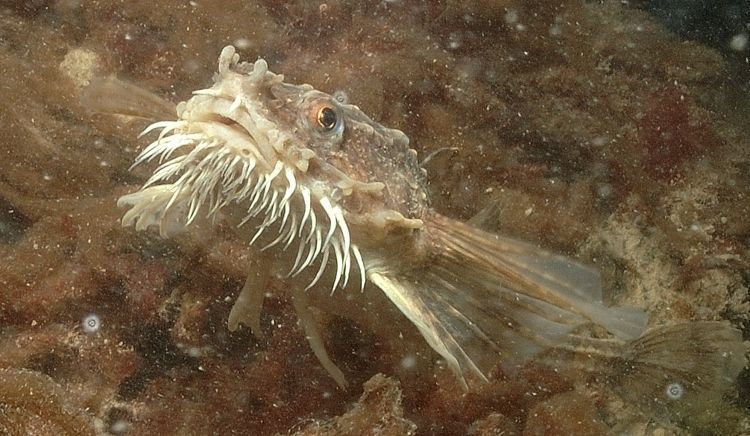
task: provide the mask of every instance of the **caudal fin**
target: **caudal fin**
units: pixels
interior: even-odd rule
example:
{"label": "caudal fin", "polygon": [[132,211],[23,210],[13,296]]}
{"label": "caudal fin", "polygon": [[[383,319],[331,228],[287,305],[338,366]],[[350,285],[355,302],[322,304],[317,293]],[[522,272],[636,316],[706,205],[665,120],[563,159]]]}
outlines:
{"label": "caudal fin", "polygon": [[440,354],[461,378],[474,374],[482,379],[494,365],[501,363],[505,369],[511,369],[523,363],[541,351],[561,343],[574,328],[587,323],[598,323],[623,340],[638,337],[645,327],[647,316],[643,312],[625,308],[610,308],[603,305],[598,273],[563,256],[555,255],[526,243],[488,233],[448,218],[435,214],[425,218],[428,255],[426,261],[415,267],[405,268],[399,265],[387,265],[370,269],[369,276],[419,329],[432,348]]}
{"label": "caudal fin", "polygon": [[743,342],[741,332],[725,322],[693,322],[657,328],[649,331],[641,338],[626,345],[623,356],[611,362],[609,380],[620,396],[656,417],[673,421],[682,421],[696,417],[710,406],[718,403],[733,384],[746,364],[747,344]]}

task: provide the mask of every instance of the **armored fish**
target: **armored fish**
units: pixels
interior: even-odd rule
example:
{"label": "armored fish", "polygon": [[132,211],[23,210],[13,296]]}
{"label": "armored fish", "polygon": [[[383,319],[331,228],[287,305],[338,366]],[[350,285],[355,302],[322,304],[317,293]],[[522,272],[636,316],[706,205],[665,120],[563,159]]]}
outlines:
{"label": "armored fish", "polygon": [[[315,354],[334,379],[344,387],[346,377],[329,357],[304,303],[308,290],[321,288],[351,292],[375,285],[408,318],[467,388],[485,379],[496,364],[511,372],[537,355],[556,363],[568,354],[572,363],[582,354],[588,358],[584,370],[603,373],[639,398],[664,397],[665,389],[678,387],[697,394],[727,388],[744,366],[745,348],[739,331],[722,322],[697,322],[646,330],[648,314],[635,308],[604,305],[598,272],[575,261],[515,239],[492,234],[440,214],[432,208],[425,174],[404,132],[381,126],[356,107],[306,85],[286,84],[283,76],[270,72],[266,61],[242,62],[231,45],[221,52],[212,87],[193,92],[193,97],[177,106],[177,119],[152,123],[143,134],[160,133],[140,154],[133,165],[153,164],[156,169],[140,189],[119,199],[119,206],[128,207],[121,224],[141,230],[154,227],[165,238],[189,228],[199,220],[222,220],[232,224],[240,237],[264,250],[268,271],[281,271],[293,286],[292,297]],[[243,323],[258,331],[265,273],[251,274],[229,315],[231,330]],[[598,325],[610,333],[610,339],[584,338],[576,332],[586,325]]]}

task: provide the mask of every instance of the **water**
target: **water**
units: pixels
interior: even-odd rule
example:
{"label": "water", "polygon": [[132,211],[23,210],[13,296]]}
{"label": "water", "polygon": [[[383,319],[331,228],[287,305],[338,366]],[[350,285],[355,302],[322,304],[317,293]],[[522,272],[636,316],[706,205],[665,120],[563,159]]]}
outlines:
{"label": "water", "polygon": [[[532,362],[521,373],[508,378],[499,371],[486,387],[468,395],[406,320],[374,288],[363,295],[351,290],[316,311],[331,356],[348,378],[350,389],[341,391],[309,350],[282,280],[269,284],[261,318],[261,334],[227,330],[226,319],[247,274],[263,257],[227,232],[196,231],[170,240],[120,227],[116,198],[135,189],[150,174],[148,169],[127,170],[145,141],[136,134],[170,105],[135,110],[126,117],[91,113],[79,96],[90,81],[112,74],[175,104],[210,83],[221,47],[234,42],[245,59],[265,58],[274,72],[348,99],[381,123],[405,131],[422,158],[436,152],[426,164],[435,209],[454,218],[469,219],[481,212],[482,227],[533,242],[593,264],[602,272],[607,299],[649,311],[652,326],[691,320],[728,320],[747,333],[750,158],[746,50],[742,26],[687,42],[645,12],[618,3],[547,3],[374,1],[363,4],[247,1],[103,2],[63,0],[0,3],[0,69],[3,73],[0,136],[0,265],[0,430],[11,434],[90,433],[131,434],[269,434],[308,430],[308,434],[343,434],[344,422],[371,429],[378,425],[390,434],[464,434],[470,429],[536,434],[546,427],[554,434],[739,434],[748,433],[748,371],[744,371],[724,400],[706,405],[706,414],[665,421],[621,400],[601,382],[586,383],[582,375],[556,373]],[[681,402],[684,387],[675,381],[664,394],[670,401]],[[28,386],[60,400],[39,403],[24,390]],[[368,300],[369,313],[348,310]],[[328,296],[326,284],[310,292]]]}

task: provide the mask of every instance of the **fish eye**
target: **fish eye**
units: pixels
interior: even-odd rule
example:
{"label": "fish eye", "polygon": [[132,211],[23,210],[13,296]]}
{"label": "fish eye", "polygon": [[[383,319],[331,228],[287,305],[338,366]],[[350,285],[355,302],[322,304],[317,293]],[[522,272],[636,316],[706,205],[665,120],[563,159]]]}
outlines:
{"label": "fish eye", "polygon": [[342,136],[345,126],[345,118],[341,108],[338,103],[329,96],[313,96],[307,103],[302,114],[305,127],[312,129],[315,135],[318,135],[322,139],[329,141],[333,139],[340,140]]}
{"label": "fish eye", "polygon": [[324,106],[319,109],[317,113],[316,120],[319,126],[328,131],[329,131],[335,128],[338,122],[338,115],[334,108],[328,106]]}

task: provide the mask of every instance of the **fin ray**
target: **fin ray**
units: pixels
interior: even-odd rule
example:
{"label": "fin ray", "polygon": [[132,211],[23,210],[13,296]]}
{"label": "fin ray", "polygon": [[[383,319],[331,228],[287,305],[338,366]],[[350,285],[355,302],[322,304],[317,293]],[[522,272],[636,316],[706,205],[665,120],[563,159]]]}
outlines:
{"label": "fin ray", "polygon": [[569,259],[555,255],[522,242],[496,236],[443,216],[431,214],[425,218],[426,228],[423,241],[428,255],[417,265],[406,266],[375,262],[367,275],[418,328],[431,347],[443,357],[465,383],[467,376],[484,379],[495,365],[502,364],[504,370],[511,372],[541,351],[564,343],[575,328],[595,321],[620,338],[628,338],[640,336],[647,320],[645,313],[631,308],[612,308],[602,305],[599,277],[596,272]]}
{"label": "fin ray", "polygon": [[511,372],[549,345],[557,342],[575,327],[585,321],[582,317],[565,312],[542,301],[517,295],[509,289],[488,289],[482,286],[470,288],[458,287],[442,279],[443,274],[427,268],[419,275],[396,276],[372,270],[368,278],[383,290],[391,300],[419,330],[430,346],[444,358],[450,367],[464,383],[471,377],[485,380],[490,370],[500,363],[506,371]]}
{"label": "fin ray", "polygon": [[610,370],[617,371],[610,376],[610,382],[620,396],[658,418],[670,421],[683,421],[704,412],[709,402],[720,402],[746,364],[745,356],[749,348],[743,341],[741,332],[726,322],[705,321],[679,324],[652,329],[641,338],[626,345],[624,355],[617,364],[609,365]]}
{"label": "fin ray", "polygon": [[437,214],[431,214],[426,220],[429,229],[434,252],[438,253],[435,259],[443,263],[461,280],[463,275],[474,280],[485,280],[487,286],[504,286],[526,296],[547,302],[564,310],[583,316],[600,325],[619,338],[628,340],[640,337],[648,321],[648,315],[638,309],[626,307],[608,307],[603,304],[599,274],[590,268],[576,262],[526,243],[486,232]]}

